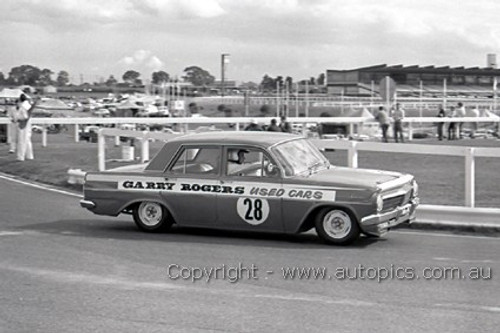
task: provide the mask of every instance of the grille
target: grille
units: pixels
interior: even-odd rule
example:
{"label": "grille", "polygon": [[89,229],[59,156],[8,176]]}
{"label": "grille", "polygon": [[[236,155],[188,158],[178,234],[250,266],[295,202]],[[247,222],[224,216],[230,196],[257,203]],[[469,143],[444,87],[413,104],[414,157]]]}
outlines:
{"label": "grille", "polygon": [[402,205],[404,201],[405,197],[405,195],[401,195],[393,197],[385,199],[384,199],[383,203],[383,207],[382,211],[388,211],[393,209],[397,207]]}

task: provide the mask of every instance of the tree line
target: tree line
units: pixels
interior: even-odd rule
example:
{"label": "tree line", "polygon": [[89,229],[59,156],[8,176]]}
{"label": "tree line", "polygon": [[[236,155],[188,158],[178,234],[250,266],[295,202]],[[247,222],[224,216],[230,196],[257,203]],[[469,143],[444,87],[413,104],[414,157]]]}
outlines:
{"label": "tree line", "polygon": [[[43,69],[30,65],[21,65],[11,69],[7,77],[0,71],[0,85],[12,85],[19,86],[23,85],[38,86],[46,86],[53,85],[62,87],[70,84],[70,76],[68,72],[63,70],[59,71],[54,79],[55,72],[47,68]],[[193,65],[185,68],[183,72],[182,81],[190,83],[195,86],[204,87],[212,86],[215,82],[215,77],[206,70],[198,66]],[[103,82],[94,82],[94,86],[103,84],[110,87],[122,84],[133,86],[140,86],[144,84],[140,73],[134,70],[128,70],[121,76],[122,82],[119,82],[112,74]],[[267,90],[271,91],[277,88],[282,89],[287,86],[291,90],[294,83],[292,77],[288,76],[285,78],[278,76],[274,78],[265,74],[259,85],[262,90]],[[166,71],[157,71],[152,73],[150,81],[152,84],[159,85],[165,84],[169,82],[176,82],[180,81],[177,77],[173,78]],[[301,80],[297,82],[298,84],[325,85],[325,74],[321,73],[317,78],[311,77],[305,80]]]}

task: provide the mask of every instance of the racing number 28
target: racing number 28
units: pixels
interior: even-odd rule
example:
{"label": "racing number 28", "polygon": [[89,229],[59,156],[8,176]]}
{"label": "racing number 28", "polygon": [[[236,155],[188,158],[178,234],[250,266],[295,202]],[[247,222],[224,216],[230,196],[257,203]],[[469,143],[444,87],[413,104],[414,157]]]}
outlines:
{"label": "racing number 28", "polygon": [[269,204],[267,200],[263,198],[251,198],[240,197],[237,202],[237,212],[241,219],[248,223],[252,225],[257,225],[265,222],[269,216],[270,210]]}
{"label": "racing number 28", "polygon": [[252,200],[248,198],[245,198],[243,202],[246,207],[245,219],[250,221],[254,220],[258,221],[262,220],[263,216],[262,209],[262,202],[260,199],[256,199]]}

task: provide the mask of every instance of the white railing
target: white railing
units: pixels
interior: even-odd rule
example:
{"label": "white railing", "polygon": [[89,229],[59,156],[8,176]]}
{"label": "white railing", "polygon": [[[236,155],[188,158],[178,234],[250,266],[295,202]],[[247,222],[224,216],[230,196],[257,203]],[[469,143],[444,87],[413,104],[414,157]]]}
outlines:
{"label": "white railing", "polygon": [[[111,117],[107,118],[89,117],[66,117],[62,118],[49,117],[45,118],[32,118],[32,124],[42,126],[42,146],[47,146],[47,126],[54,124],[67,125],[74,125],[74,136],[75,142],[79,141],[80,126],[85,125],[117,125],[124,124],[147,125],[197,124],[204,125],[227,124],[235,124],[234,129],[239,130],[248,123],[252,117],[166,117],[162,118],[134,117]],[[377,125],[373,118],[369,117],[287,117],[288,121],[293,124],[320,124],[324,123],[333,124],[348,124],[350,127],[349,133],[364,134],[364,125],[369,126]],[[500,117],[493,115],[490,117],[467,117],[459,118],[415,117],[408,117],[403,120],[407,128],[409,141],[413,139],[414,124],[453,123],[484,123],[497,124],[499,130]],[[260,117],[255,119],[264,124],[269,124],[274,117]],[[10,120],[7,118],[0,118],[0,124],[9,124]]]}

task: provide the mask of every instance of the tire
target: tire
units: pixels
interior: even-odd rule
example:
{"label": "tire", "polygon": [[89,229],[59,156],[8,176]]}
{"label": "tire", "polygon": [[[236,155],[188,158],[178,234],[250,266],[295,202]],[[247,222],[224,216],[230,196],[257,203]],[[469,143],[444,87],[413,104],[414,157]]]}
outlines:
{"label": "tire", "polygon": [[168,229],[173,225],[173,221],[167,209],[162,205],[156,202],[146,201],[140,203],[134,208],[133,213],[133,217],[135,222],[139,229],[143,231],[150,232],[156,232],[163,231]]}
{"label": "tire", "polygon": [[346,245],[351,243],[359,237],[360,233],[360,228],[355,218],[348,212],[344,210],[336,208],[324,208],[317,214],[315,222],[315,229],[321,239],[327,243],[338,245]]}

